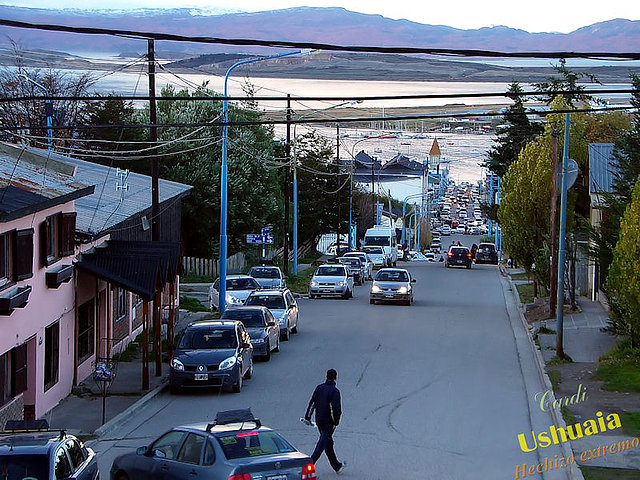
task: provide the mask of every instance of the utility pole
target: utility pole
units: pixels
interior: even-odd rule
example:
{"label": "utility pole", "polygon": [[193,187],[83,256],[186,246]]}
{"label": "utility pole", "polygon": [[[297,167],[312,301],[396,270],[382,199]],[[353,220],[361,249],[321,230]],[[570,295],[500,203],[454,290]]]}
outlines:
{"label": "utility pole", "polygon": [[340,191],[340,162],[339,149],[340,141],[339,130],[339,126],[340,125],[336,124],[336,174],[337,196],[337,208],[336,229],[336,233],[337,237],[336,242],[336,254],[339,255],[340,245],[340,235],[341,231],[340,226],[340,218],[341,214],[340,203],[341,198]]}
{"label": "utility pole", "polygon": [[550,317],[555,317],[556,313],[557,277],[558,266],[557,249],[557,199],[558,187],[557,183],[558,161],[558,143],[559,131],[553,128],[552,135],[552,156],[551,160],[552,168],[552,185],[550,231],[550,284],[549,303]]}
{"label": "utility pole", "polygon": [[556,314],[557,318],[556,354],[558,358],[564,358],[563,343],[563,326],[564,304],[564,285],[565,263],[565,243],[567,206],[568,174],[569,141],[570,113],[565,114],[565,125],[562,166],[561,197],[561,203],[559,232],[558,249],[558,269],[557,308]]}
{"label": "utility pole", "polygon": [[[155,148],[157,144],[157,118],[155,94],[155,64],[154,43],[154,39],[148,39],[148,67],[149,83],[150,131],[150,142],[153,149],[152,152],[156,152]],[[160,312],[161,308],[161,292],[156,288],[153,305],[153,340],[155,356],[155,376],[162,376],[162,353]],[[152,241],[156,242],[160,240],[159,209],[159,161],[156,155],[152,159]]]}
{"label": "utility pole", "polygon": [[283,271],[284,275],[288,275],[289,271],[289,235],[290,195],[290,186],[291,146],[291,111],[290,94],[287,94],[286,136],[285,154],[290,167],[285,168],[284,181],[284,218],[283,253]]}
{"label": "utility pole", "polygon": [[371,186],[372,208],[372,225],[376,225],[377,212],[376,209],[376,200],[374,191],[375,181],[374,169],[375,165],[375,158],[372,159],[371,168]]}

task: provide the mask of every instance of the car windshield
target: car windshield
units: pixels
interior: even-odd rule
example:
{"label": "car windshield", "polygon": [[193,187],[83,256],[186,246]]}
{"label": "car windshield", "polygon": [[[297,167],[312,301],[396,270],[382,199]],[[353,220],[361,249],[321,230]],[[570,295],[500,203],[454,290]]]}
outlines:
{"label": "car windshield", "polygon": [[285,305],[283,297],[280,295],[250,295],[246,301],[246,305],[257,305],[264,306],[270,309],[284,309]]}
{"label": "car windshield", "polygon": [[495,250],[495,246],[491,244],[487,245],[488,244],[481,244],[478,248],[484,252],[488,252],[493,253]]}
{"label": "car windshield", "polygon": [[255,278],[280,278],[279,272],[277,268],[259,267],[254,267],[250,269],[249,275]]}
{"label": "car windshield", "polygon": [[315,275],[318,276],[345,276],[345,271],[344,267],[340,266],[341,267],[335,266],[323,266],[318,268]]}
{"label": "car windshield", "polygon": [[246,458],[270,455],[284,454],[296,451],[292,445],[287,442],[284,438],[274,431],[257,431],[226,432],[215,436],[220,445],[227,459],[233,459]]}
{"label": "car windshield", "polygon": [[5,480],[21,480],[25,479],[48,480],[49,478],[48,455],[0,455],[0,479]]}
{"label": "car windshield", "polygon": [[407,273],[403,271],[379,271],[375,279],[377,281],[405,282],[408,282],[409,280]]}
{"label": "car windshield", "polygon": [[456,248],[451,248],[451,252],[454,254],[459,255],[466,255],[468,251],[468,249],[464,247],[458,247]]}
{"label": "car windshield", "polygon": [[346,257],[348,258],[342,258],[338,260],[345,265],[349,265],[355,267],[360,267],[360,260],[357,258],[350,258]]}
{"label": "car windshield", "polygon": [[259,289],[260,285],[256,281],[256,280],[250,277],[244,278],[235,278],[227,279],[226,286],[227,284],[227,290],[252,290]]}
{"label": "car windshield", "polygon": [[363,251],[370,254],[383,254],[383,251],[381,247],[373,246],[369,246],[367,247],[363,247]]}
{"label": "car windshield", "polygon": [[366,236],[364,240],[365,244],[368,245],[386,246],[390,246],[390,237],[388,236]]}
{"label": "car windshield", "polygon": [[237,320],[242,322],[246,328],[253,327],[265,327],[265,321],[261,312],[254,310],[235,309],[227,309],[220,318],[223,319]]}
{"label": "car windshield", "polygon": [[228,349],[237,347],[237,340],[234,328],[220,328],[212,327],[208,328],[200,327],[195,328],[188,328],[181,339],[179,344],[179,348],[193,350],[198,349]]}

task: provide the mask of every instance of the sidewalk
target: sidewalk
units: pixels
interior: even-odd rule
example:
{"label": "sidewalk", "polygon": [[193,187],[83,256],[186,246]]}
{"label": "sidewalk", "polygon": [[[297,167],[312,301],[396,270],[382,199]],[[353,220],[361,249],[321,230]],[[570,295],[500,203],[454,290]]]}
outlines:
{"label": "sidewalk", "polygon": [[[540,352],[544,361],[543,367],[548,373],[554,371],[558,378],[558,383],[554,388],[555,399],[569,398],[577,392],[579,387],[587,391],[586,401],[568,405],[567,409],[574,417],[576,422],[580,423],[596,417],[596,412],[610,413],[631,412],[640,410],[640,394],[608,391],[601,389],[603,382],[592,379],[598,367],[599,357],[616,345],[616,338],[602,330],[608,324],[608,313],[602,305],[585,297],[577,297],[578,312],[565,312],[563,326],[563,350],[574,362],[565,364],[549,365],[550,360],[556,355],[556,333],[544,334],[538,333]],[[625,452],[582,461],[578,459],[585,450],[595,450],[599,447],[629,440],[633,438],[623,433],[621,428],[614,431],[580,438],[571,442],[573,451],[579,464],[586,467],[603,467],[611,469],[640,469],[640,449],[630,449]],[[530,324],[534,331],[543,326],[555,332],[557,328],[556,319],[547,319]],[[503,269],[504,273],[510,275],[523,272],[519,269]],[[616,478],[616,470],[612,470],[607,478]],[[520,280],[509,280],[514,285],[527,282]]]}
{"label": "sidewalk", "polygon": [[[101,428],[102,406],[102,397],[98,386],[91,376],[83,380],[75,390],[83,393],[71,394],[45,415],[51,427],[63,429],[73,434],[88,435],[94,435],[99,428],[103,431],[108,429],[108,424],[125,411],[129,414],[137,409],[164,389],[168,382],[169,367],[167,363],[162,363],[162,376],[155,376],[155,363],[150,363],[149,390],[142,390],[142,362],[139,355],[130,362],[118,362],[117,373],[106,399],[106,427]],[[210,313],[206,312],[194,313],[181,310],[175,329],[176,333],[181,332],[190,322],[201,319]]]}

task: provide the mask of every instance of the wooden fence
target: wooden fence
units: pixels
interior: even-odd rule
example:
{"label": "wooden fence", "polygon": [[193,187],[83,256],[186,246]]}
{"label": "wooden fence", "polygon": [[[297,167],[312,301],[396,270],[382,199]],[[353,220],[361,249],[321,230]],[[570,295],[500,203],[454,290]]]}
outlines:
{"label": "wooden fence", "polygon": [[[219,273],[219,259],[209,259],[190,257],[182,257],[183,274],[192,274],[200,276],[207,275],[216,278]],[[227,272],[232,273],[240,272],[246,265],[246,260],[243,253],[239,252],[230,257],[227,258]]]}

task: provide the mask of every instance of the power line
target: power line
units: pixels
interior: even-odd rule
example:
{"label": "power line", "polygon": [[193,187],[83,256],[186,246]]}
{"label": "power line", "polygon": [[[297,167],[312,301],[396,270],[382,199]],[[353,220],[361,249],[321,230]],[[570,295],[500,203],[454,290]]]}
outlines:
{"label": "power line", "polygon": [[405,47],[361,46],[353,46],[329,44],[312,42],[298,42],[271,40],[261,40],[237,38],[233,39],[207,36],[190,36],[164,33],[129,30],[88,27],[78,27],[62,25],[40,24],[4,19],[0,19],[0,25],[26,29],[97,35],[121,36],[142,39],[148,39],[182,42],[244,46],[255,46],[302,49],[379,53],[410,54],[423,54],[443,56],[521,58],[616,58],[632,60],[640,59],[640,52],[506,52],[483,50]]}

